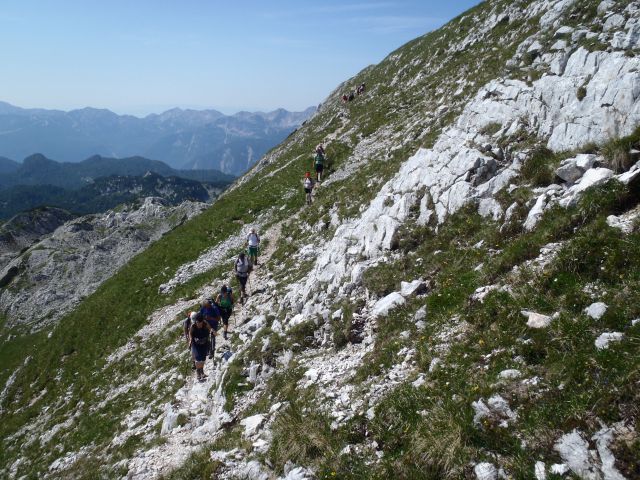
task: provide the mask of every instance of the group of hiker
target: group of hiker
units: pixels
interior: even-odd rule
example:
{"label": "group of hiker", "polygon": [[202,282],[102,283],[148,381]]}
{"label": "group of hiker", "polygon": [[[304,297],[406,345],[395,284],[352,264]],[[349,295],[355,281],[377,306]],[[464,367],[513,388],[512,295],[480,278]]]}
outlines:
{"label": "group of hiker", "polygon": [[[201,302],[199,311],[187,312],[186,317],[183,321],[183,332],[192,356],[193,362],[192,368],[196,371],[197,379],[202,382],[207,376],[204,372],[204,365],[207,358],[213,359],[216,348],[216,337],[221,326],[223,327],[223,339],[227,339],[229,332],[229,321],[233,314],[235,300],[232,289],[224,283],[215,298],[206,298]],[[240,253],[234,264],[234,272],[240,286],[240,299],[243,304],[248,295],[246,289],[248,279],[254,265],[258,265],[258,257],[260,238],[255,229],[252,229],[247,238],[248,256],[244,251]]]}
{"label": "group of hiker", "polygon": [[315,171],[315,183],[311,176],[311,172],[307,171],[303,180],[303,185],[306,197],[306,204],[312,204],[312,192],[316,182],[321,184],[326,158],[326,153],[323,144],[320,144],[316,147],[314,155],[313,168]]}
{"label": "group of hiker", "polygon": [[362,83],[356,87],[355,91],[352,91],[348,93],[343,94],[342,99],[344,103],[350,102],[354,100],[356,96],[358,96],[364,93],[366,89],[366,86],[364,82]]}

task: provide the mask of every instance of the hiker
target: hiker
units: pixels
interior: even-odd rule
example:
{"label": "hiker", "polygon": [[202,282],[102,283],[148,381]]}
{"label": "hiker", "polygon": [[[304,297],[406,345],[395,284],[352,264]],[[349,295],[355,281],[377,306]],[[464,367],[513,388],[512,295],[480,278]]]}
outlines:
{"label": "hiker", "polygon": [[321,182],[323,170],[324,170],[324,164],[325,160],[324,151],[323,149],[323,153],[318,153],[316,149],[316,154],[314,158],[314,166],[316,174],[316,180],[319,184]]}
{"label": "hiker", "polygon": [[248,248],[250,260],[253,265],[258,265],[258,251],[260,242],[260,238],[255,229],[252,229],[250,233],[247,238]]}
{"label": "hiker", "polygon": [[246,289],[246,285],[249,275],[251,266],[244,252],[241,252],[238,258],[235,263],[235,267],[234,267],[236,275],[241,287],[241,300],[243,301],[247,296]]}
{"label": "hiker", "polygon": [[365,84],[364,82],[358,86],[356,91],[357,95],[360,95],[364,93],[365,91]]}
{"label": "hiker", "polygon": [[312,192],[314,185],[310,172],[306,172],[303,181],[303,185],[306,196],[306,202],[309,206],[312,202]]}
{"label": "hiker", "polygon": [[343,94],[342,99],[343,103],[347,103],[348,99],[348,98],[347,94]]}
{"label": "hiker", "polygon": [[321,154],[319,155],[325,156],[325,151],[324,147],[322,143],[320,143],[316,148],[315,150],[316,154]]}
{"label": "hiker", "polygon": [[224,339],[227,339],[228,328],[229,324],[229,320],[232,314],[234,301],[232,289],[224,285],[223,285],[215,301],[219,309],[224,327],[223,334]]}
{"label": "hiker", "polygon": [[[186,317],[183,321],[183,330],[186,342],[189,349],[190,349],[190,336],[189,334],[191,325],[193,324],[197,314],[197,312],[192,312],[186,311]],[[195,359],[194,361],[192,357],[192,370],[196,370]]]}
{"label": "hiker", "polygon": [[350,102],[354,100],[355,99],[355,95],[354,92],[350,92],[350,93],[348,97],[348,101]]}
{"label": "hiker", "polygon": [[221,316],[219,311],[211,299],[205,299],[201,304],[200,314],[210,328],[212,333],[209,345],[209,357],[211,360],[214,356],[216,344],[215,338],[221,322]]}
{"label": "hiker", "polygon": [[196,368],[197,379],[202,382],[207,376],[204,372],[204,366],[209,346],[209,336],[212,328],[205,322],[203,316],[196,312],[192,312],[196,314],[191,316],[192,322],[189,331],[189,343]]}

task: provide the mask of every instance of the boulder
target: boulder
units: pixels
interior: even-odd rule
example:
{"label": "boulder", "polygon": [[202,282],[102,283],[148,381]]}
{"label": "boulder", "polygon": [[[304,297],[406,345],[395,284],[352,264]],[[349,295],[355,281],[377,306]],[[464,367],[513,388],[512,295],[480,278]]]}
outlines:
{"label": "boulder", "polygon": [[567,26],[561,26],[555,33],[554,37],[561,37],[572,34],[573,33],[575,29],[573,27]]}
{"label": "boulder", "polygon": [[428,291],[426,283],[422,279],[418,279],[411,282],[401,282],[401,290],[400,292],[403,297],[409,297],[426,293]]}
{"label": "boulder", "polygon": [[607,309],[607,305],[602,302],[597,302],[590,305],[583,310],[585,314],[593,319],[597,320],[601,318],[605,314]]}
{"label": "boulder", "polygon": [[604,31],[609,31],[618,30],[623,27],[626,22],[625,16],[618,14],[610,15],[605,22],[603,27]]}
{"label": "boulder", "polygon": [[480,200],[478,208],[478,212],[482,217],[487,218],[491,217],[494,220],[498,220],[504,215],[504,211],[502,207],[499,202],[492,198],[484,198]]}
{"label": "boulder", "polygon": [[390,311],[399,306],[405,304],[405,299],[399,292],[394,292],[379,300],[374,306],[372,310],[372,317],[384,317],[388,315]]}
{"label": "boulder", "polygon": [[527,52],[531,54],[535,54],[539,53],[542,49],[543,48],[540,42],[536,40],[531,44],[527,50]]}
{"label": "boulder", "polygon": [[427,316],[427,313],[426,306],[422,306],[421,308],[417,310],[414,316],[414,321],[418,322],[421,321],[425,320]]}
{"label": "boulder", "polygon": [[571,158],[563,161],[560,166],[555,172],[556,176],[565,181],[565,182],[574,183],[583,176],[584,170],[577,166],[577,162],[575,158]]}
{"label": "boulder", "polygon": [[597,10],[598,15],[603,16],[615,6],[615,2],[612,0],[604,0],[598,5]]}
{"label": "boulder", "polygon": [[265,420],[265,416],[261,414],[257,414],[246,418],[240,421],[240,425],[244,426],[244,437],[251,437],[255,435],[261,427]]}
{"label": "boulder", "polygon": [[624,338],[624,334],[621,332],[605,332],[600,335],[595,341],[595,345],[598,350],[607,349],[610,343],[615,342],[619,342]]}
{"label": "boulder", "polygon": [[576,474],[581,478],[597,479],[601,478],[597,470],[592,464],[592,457],[589,451],[589,445],[580,432],[576,429],[570,433],[564,435],[555,443],[554,448],[560,455],[565,464]]}
{"label": "boulder", "polygon": [[578,183],[571,188],[573,193],[580,193],[592,187],[602,185],[607,182],[610,178],[614,176],[614,172],[612,170],[605,168],[594,168],[587,170]]}
{"label": "boulder", "polygon": [[575,157],[575,162],[577,167],[584,171],[585,171],[595,166],[597,160],[597,156],[593,154],[580,154]]}
{"label": "boulder", "polygon": [[546,192],[541,195],[537,199],[535,204],[528,214],[527,218],[524,223],[524,229],[528,231],[532,231],[538,223],[542,217],[546,208],[548,201],[548,195]]}
{"label": "boulder", "polygon": [[478,464],[474,466],[474,473],[477,479],[478,480],[497,480],[498,474],[496,467],[492,464],[487,462],[483,462]]}
{"label": "boulder", "polygon": [[545,328],[549,326],[551,322],[552,318],[549,316],[541,314],[534,312],[524,310],[520,313],[526,317],[527,317],[527,326],[531,328]]}
{"label": "boulder", "polygon": [[567,41],[562,39],[561,39],[557,41],[550,47],[551,52],[552,51],[558,51],[565,50],[567,47]]}

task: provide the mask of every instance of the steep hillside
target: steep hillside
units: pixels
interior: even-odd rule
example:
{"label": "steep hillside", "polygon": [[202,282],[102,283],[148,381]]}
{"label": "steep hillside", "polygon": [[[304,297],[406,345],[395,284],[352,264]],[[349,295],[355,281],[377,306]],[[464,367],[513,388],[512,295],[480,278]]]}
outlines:
{"label": "steep hillside", "polygon": [[[58,478],[376,478],[537,478],[631,479],[640,476],[640,449],[638,416],[640,372],[640,163],[640,8],[636,2],[579,0],[488,0],[436,31],[412,41],[337,88],[305,125],[272,151],[203,213],[170,232],[128,263],[51,328],[25,336],[5,324],[0,339],[1,476]],[[231,278],[232,263],[252,226],[263,232],[262,258],[249,283],[250,299],[234,311],[230,340],[219,339],[215,362],[207,362],[207,381],[195,382],[180,327],[182,316]],[[328,159],[326,180],[314,190],[314,204],[307,206],[300,186],[303,173],[311,168],[313,149],[324,141]],[[344,104],[340,97],[364,82],[367,91]]]}

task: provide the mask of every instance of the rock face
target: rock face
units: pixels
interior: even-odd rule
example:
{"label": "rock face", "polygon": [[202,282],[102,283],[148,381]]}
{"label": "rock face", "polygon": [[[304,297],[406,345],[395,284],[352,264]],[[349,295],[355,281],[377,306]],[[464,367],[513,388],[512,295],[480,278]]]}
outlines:
{"label": "rock face", "polygon": [[[0,292],[0,309],[7,317],[8,325],[24,324],[36,330],[51,324],[61,317],[114,273],[130,259],[175,226],[201,212],[208,204],[185,202],[176,207],[169,207],[163,199],[148,197],[138,209],[126,208],[120,211],[110,211],[105,214],[80,217],[63,224],[7,264],[0,273],[0,277],[12,278]],[[57,219],[66,217],[55,215]]]}
{"label": "rock face", "polygon": [[24,249],[30,246],[42,237],[48,235],[60,226],[74,217],[71,213],[61,209],[49,207],[45,207],[34,210],[21,213],[11,218],[0,227],[0,268],[4,268],[8,262]]}

